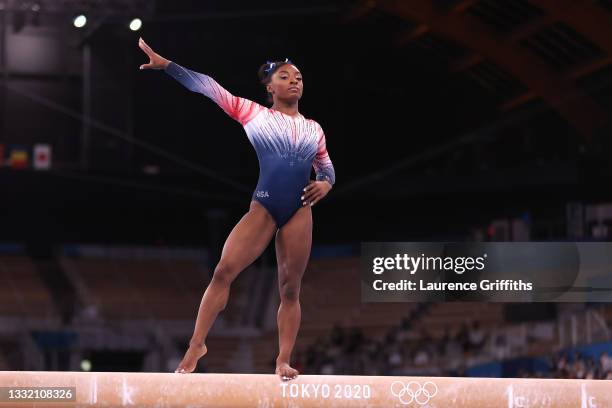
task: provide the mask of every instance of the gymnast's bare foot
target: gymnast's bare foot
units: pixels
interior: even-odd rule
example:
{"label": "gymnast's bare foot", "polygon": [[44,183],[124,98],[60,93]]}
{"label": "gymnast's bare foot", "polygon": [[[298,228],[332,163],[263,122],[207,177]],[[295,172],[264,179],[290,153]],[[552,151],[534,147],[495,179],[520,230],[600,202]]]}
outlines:
{"label": "gymnast's bare foot", "polygon": [[282,381],[286,381],[291,380],[297,378],[299,372],[295,369],[290,366],[287,362],[277,361],[276,365],[276,369],[275,373],[279,375]]}
{"label": "gymnast's bare foot", "polygon": [[179,365],[175,371],[175,373],[180,373],[184,374],[193,372],[197,365],[198,360],[207,353],[207,349],[206,345],[190,344],[188,349]]}

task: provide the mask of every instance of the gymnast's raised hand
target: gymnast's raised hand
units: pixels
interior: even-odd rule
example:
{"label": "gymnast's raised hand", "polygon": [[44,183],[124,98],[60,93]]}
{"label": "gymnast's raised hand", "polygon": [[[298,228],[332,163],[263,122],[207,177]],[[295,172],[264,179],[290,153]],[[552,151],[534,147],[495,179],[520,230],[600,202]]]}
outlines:
{"label": "gymnast's raised hand", "polygon": [[156,53],[146,44],[142,38],[139,38],[139,46],[148,56],[150,60],[148,64],[144,64],[140,66],[140,69],[165,69],[170,62],[170,61]]}

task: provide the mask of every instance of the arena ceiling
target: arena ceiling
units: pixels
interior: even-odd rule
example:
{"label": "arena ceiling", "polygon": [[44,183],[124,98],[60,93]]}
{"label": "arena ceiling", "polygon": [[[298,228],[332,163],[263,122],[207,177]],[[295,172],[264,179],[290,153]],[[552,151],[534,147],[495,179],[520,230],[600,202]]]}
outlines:
{"label": "arena ceiling", "polygon": [[586,138],[608,122],[612,103],[612,2],[608,0],[588,1],[556,0],[513,0],[509,1],[489,0],[367,0],[360,3],[348,16],[354,21],[388,20],[388,24],[397,28],[392,41],[399,47],[426,55],[433,64],[442,65],[451,73],[457,74],[489,94],[501,112],[507,112],[536,99],[541,99],[570,123]]}

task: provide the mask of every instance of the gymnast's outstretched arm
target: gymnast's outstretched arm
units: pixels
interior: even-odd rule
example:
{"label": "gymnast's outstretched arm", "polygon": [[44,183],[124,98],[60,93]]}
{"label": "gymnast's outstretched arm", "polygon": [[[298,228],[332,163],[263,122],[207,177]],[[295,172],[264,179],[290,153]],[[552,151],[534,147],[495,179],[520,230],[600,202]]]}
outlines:
{"label": "gymnast's outstretched arm", "polygon": [[165,69],[166,74],[167,73],[191,91],[203,94],[215,102],[231,117],[244,125],[263,109],[260,105],[250,100],[233,95],[220,85],[210,76],[187,69],[174,62],[170,62]]}
{"label": "gymnast's outstretched arm", "polygon": [[220,85],[210,76],[190,70],[174,62],[162,57],[156,53],[140,38],[139,43],[140,48],[150,57],[150,63],[141,65],[140,69],[162,69],[168,74],[179,82],[189,90],[203,94],[215,102],[231,117],[244,125],[257,115],[264,108],[260,105],[250,100],[233,95]]}

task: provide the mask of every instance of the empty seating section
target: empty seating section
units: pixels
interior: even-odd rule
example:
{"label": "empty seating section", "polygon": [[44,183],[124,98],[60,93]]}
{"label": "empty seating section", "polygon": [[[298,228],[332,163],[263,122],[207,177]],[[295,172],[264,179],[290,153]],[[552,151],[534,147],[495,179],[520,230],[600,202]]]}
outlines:
{"label": "empty seating section", "polygon": [[18,316],[32,318],[53,318],[57,317],[57,311],[50,293],[46,288],[33,263],[28,257],[19,255],[0,255],[0,292],[0,316]]}
{"label": "empty seating section", "polygon": [[[194,262],[175,262],[167,263],[157,260],[119,260],[103,258],[75,258],[65,257],[61,259],[62,268],[71,269],[70,275],[76,275],[84,283],[88,294],[92,297],[89,301],[98,307],[99,312],[104,318],[115,319],[146,318],[175,319],[192,317],[199,301],[196,291],[206,285],[205,279],[200,275],[199,265]],[[195,287],[199,280],[199,288]]]}
{"label": "empty seating section", "polygon": [[[75,276],[82,281],[87,290],[87,296],[91,296],[90,302],[97,306],[100,314],[107,319],[129,319],[134,318],[179,319],[194,320],[204,291],[210,280],[210,266],[195,260],[126,259],[90,258],[82,258],[62,257],[61,266],[68,271],[68,276]],[[232,295],[227,308],[222,315],[225,323],[238,323],[244,306],[243,298],[249,283],[248,273],[238,277],[232,286]]]}
{"label": "empty seating section", "polygon": [[446,303],[435,303],[431,304],[425,313],[417,320],[414,323],[416,331],[421,333],[426,332],[434,338],[438,338],[442,337],[446,327],[452,336],[460,329],[463,324],[470,324],[474,321],[477,321],[483,329],[494,328],[503,322],[503,303],[456,302],[450,302]]}
{"label": "empty seating section", "polygon": [[[361,303],[360,257],[311,259],[304,275],[301,290],[302,321],[294,352],[303,352],[320,338],[327,339],[336,324],[348,329],[360,328],[367,339],[382,339],[391,329],[399,327],[403,319],[411,317],[408,341],[416,341],[426,333],[434,339],[441,339],[448,329],[450,335],[456,335],[463,325],[477,321],[486,332],[504,325],[504,303],[456,302],[428,304],[415,315],[418,303]],[[65,255],[59,259],[60,265],[76,286],[84,287],[78,294],[87,297],[85,304],[95,305],[100,316],[108,320],[139,319],[161,319],[193,324],[196,316],[203,292],[210,282],[211,266],[199,259],[158,259],[92,256],[74,257]],[[58,317],[56,307],[31,259],[20,255],[0,255],[0,316],[13,316],[35,318]],[[202,361],[204,370],[210,372],[229,372],[235,364],[243,337],[230,331],[216,334],[214,330],[206,341],[210,354]],[[247,269],[240,274],[232,286],[230,300],[226,309],[220,316],[225,327],[242,328],[244,313],[250,306],[248,297],[259,275],[253,270]],[[274,367],[274,361],[278,351],[278,331],[273,329],[244,344],[250,345],[256,372],[269,373]],[[541,342],[532,346],[529,354],[540,354],[554,346],[554,339],[545,344]],[[606,305],[600,309],[608,324],[612,324],[612,306]],[[7,356],[0,347],[0,370],[7,365]],[[269,294],[279,300],[275,283]],[[184,339],[175,338],[180,350]]]}

